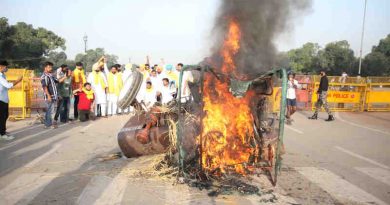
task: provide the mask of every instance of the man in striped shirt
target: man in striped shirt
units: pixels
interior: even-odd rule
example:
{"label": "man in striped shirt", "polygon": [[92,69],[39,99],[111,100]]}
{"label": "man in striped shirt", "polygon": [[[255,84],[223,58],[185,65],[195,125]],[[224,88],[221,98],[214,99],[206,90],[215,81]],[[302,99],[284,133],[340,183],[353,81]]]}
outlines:
{"label": "man in striped shirt", "polygon": [[[53,65],[53,63],[49,62],[45,62],[44,67],[44,71],[41,77],[41,82],[44,93],[44,99],[46,103],[45,125],[45,128],[49,128],[53,125],[52,120],[52,116],[53,108],[56,103],[58,96],[56,84],[58,81],[56,77],[52,75]],[[53,128],[55,128],[54,125]]]}

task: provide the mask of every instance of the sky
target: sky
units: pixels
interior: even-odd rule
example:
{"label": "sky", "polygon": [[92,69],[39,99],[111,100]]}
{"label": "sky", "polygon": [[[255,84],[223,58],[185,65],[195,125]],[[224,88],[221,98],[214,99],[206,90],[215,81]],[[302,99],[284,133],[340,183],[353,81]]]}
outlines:
{"label": "sky", "polygon": [[[161,58],[164,58],[166,63],[173,63],[182,62],[186,64],[197,63],[210,54],[209,50],[212,44],[211,39],[212,26],[221,0],[93,0],[62,0],[0,0],[1,17],[8,17],[10,25],[22,21],[37,27],[43,27],[66,39],[66,52],[69,59],[73,59],[76,54],[84,52],[84,46],[83,35],[88,35],[88,49],[103,47],[107,53],[117,55],[120,63],[145,63],[146,55],[150,55],[151,63],[159,63]],[[357,57],[359,53],[364,5],[364,0],[313,0],[312,8],[304,14],[294,19],[292,29],[285,31],[274,41],[280,51],[301,47],[305,42],[316,42],[322,47],[331,41],[348,40]],[[390,0],[367,0],[366,24],[363,48],[363,55],[369,53],[373,45],[377,45],[379,40],[390,34]]]}

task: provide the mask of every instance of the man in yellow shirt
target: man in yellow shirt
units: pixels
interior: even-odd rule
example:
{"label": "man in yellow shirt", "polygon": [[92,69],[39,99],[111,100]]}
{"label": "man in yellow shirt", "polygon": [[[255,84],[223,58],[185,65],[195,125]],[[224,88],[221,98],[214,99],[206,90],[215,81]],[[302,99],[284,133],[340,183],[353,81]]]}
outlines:
{"label": "man in yellow shirt", "polygon": [[115,115],[118,113],[118,109],[117,104],[120,92],[123,86],[122,73],[118,72],[118,68],[117,65],[112,65],[110,70],[109,72],[106,66],[104,66],[106,75],[107,75],[108,87],[108,92],[107,96],[108,102],[108,115]]}

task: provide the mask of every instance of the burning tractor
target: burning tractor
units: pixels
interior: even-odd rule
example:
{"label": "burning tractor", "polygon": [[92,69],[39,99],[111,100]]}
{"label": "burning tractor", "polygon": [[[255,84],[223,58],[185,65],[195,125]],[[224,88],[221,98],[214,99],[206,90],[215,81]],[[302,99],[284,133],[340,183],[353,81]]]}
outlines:
{"label": "burning tractor", "polygon": [[[126,97],[120,100],[120,107],[125,108],[131,105],[136,107],[139,113],[132,117],[118,134],[118,143],[125,156],[130,157],[169,152],[175,165],[179,167],[183,175],[196,175],[200,178],[207,178],[207,176],[220,176],[228,174],[235,174],[246,175],[265,171],[269,173],[274,184],[276,183],[278,171],[281,165],[280,154],[283,148],[283,135],[285,104],[286,80],[285,70],[274,70],[259,76],[252,80],[246,81],[238,80],[221,73],[216,73],[210,66],[186,66],[180,74],[180,84],[184,72],[192,72],[196,80],[189,84],[192,95],[192,99],[184,103],[180,100],[174,101],[167,105],[161,106],[156,105],[146,112],[142,105],[135,98],[135,94],[130,94],[138,92],[143,75],[136,71],[130,80],[126,81],[132,84],[136,91],[130,90]],[[180,91],[177,99],[181,99]],[[276,105],[278,98],[282,100]]]}
{"label": "burning tractor", "polygon": [[277,180],[277,175],[281,167],[281,159],[280,155],[283,150],[283,140],[286,86],[287,82],[286,71],[282,69],[278,69],[243,77],[238,74],[235,61],[235,56],[240,48],[240,30],[236,22],[230,21],[228,33],[219,53],[218,64],[211,60],[195,66],[185,66],[180,73],[178,90],[182,91],[183,81],[183,75],[190,71],[194,78],[192,82],[185,82],[191,90],[192,98],[184,100],[180,91],[176,99],[165,105],[156,105],[146,113],[143,105],[136,100],[136,96],[141,86],[143,75],[137,71],[125,82],[125,92],[120,95],[119,107],[123,109],[131,105],[135,107],[139,113],[131,118],[118,134],[118,143],[125,156],[130,157],[160,153],[170,153],[167,159],[172,166],[179,167],[179,175],[185,178],[196,179],[200,181],[234,175],[242,176],[262,172],[268,173],[274,185]]}

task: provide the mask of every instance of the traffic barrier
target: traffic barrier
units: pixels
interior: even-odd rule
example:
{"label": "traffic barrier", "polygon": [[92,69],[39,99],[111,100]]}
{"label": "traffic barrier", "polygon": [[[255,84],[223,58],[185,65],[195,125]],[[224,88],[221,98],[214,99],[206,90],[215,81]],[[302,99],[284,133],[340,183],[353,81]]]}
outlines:
{"label": "traffic barrier", "polygon": [[21,82],[12,88],[8,91],[9,97],[9,118],[17,120],[27,118],[31,116],[31,98],[32,100],[31,93],[31,83],[30,79],[33,75],[33,71],[25,69],[8,69],[6,76],[7,80],[11,82],[16,81],[20,76],[24,76]]}
{"label": "traffic barrier", "polygon": [[[345,78],[338,76],[328,76],[329,85],[328,92],[327,100],[329,107],[332,111],[363,111],[365,106],[365,95],[367,84],[365,83],[367,79],[360,77],[351,77]],[[313,76],[314,87],[313,88],[313,93],[317,92],[320,82],[320,76]],[[318,94],[312,94],[312,110],[314,110],[318,98]]]}
{"label": "traffic barrier", "polygon": [[366,94],[365,105],[366,105],[365,109],[368,111],[390,111],[390,77],[368,77],[367,80],[367,85]]}

